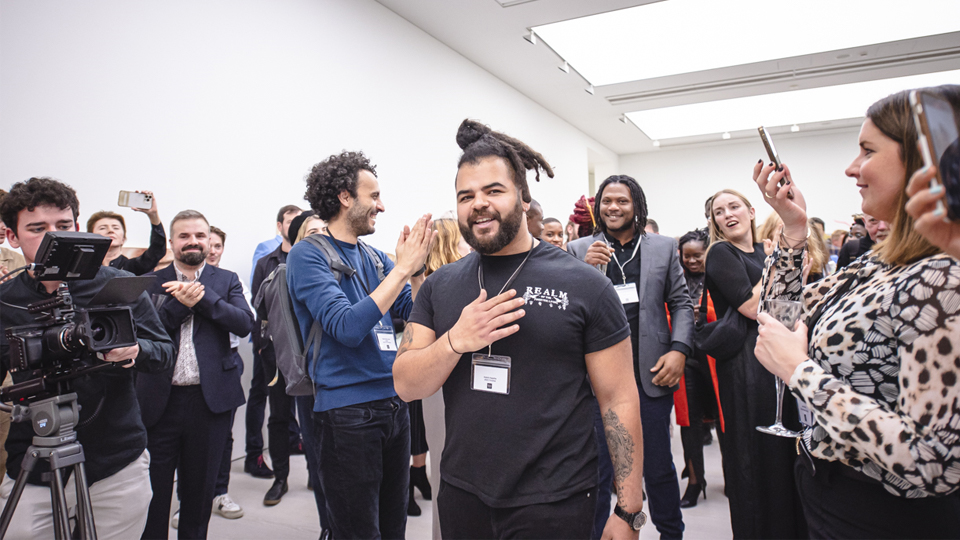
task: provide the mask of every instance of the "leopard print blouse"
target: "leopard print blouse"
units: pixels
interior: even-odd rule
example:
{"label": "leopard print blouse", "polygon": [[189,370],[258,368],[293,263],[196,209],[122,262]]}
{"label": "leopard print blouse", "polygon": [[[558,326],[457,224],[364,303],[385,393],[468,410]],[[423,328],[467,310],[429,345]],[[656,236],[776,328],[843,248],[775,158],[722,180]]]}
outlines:
{"label": "leopard print blouse", "polygon": [[[844,463],[878,481],[892,494],[912,498],[949,494],[960,487],[960,276],[960,262],[942,253],[908,265],[890,266],[868,253],[841,271],[807,287],[801,287],[802,252],[783,253],[778,250],[766,262],[764,296],[803,301],[809,317],[822,304],[822,314],[812,331],[808,359],[797,367],[789,382],[790,390],[814,412],[815,426],[804,430],[803,440],[814,456]],[[848,289],[844,285],[848,278],[852,280]]]}

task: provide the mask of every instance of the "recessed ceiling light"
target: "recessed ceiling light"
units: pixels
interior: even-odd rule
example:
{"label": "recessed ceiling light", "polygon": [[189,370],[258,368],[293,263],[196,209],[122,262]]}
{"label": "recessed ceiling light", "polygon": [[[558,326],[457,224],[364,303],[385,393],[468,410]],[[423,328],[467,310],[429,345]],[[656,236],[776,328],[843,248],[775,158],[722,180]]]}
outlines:
{"label": "recessed ceiling light", "polygon": [[722,135],[722,139],[727,140],[731,138],[731,134],[728,132],[724,132]]}
{"label": "recessed ceiling light", "polygon": [[[960,31],[960,3],[956,0],[913,0],[906,12],[902,0],[776,0],[669,0],[536,27],[536,33],[590,82],[597,86],[779,59]],[[936,16],[914,16],[910,13]]]}
{"label": "recessed ceiling light", "polygon": [[867,107],[877,100],[893,93],[907,89],[953,83],[960,80],[960,70],[888,79],[715,101],[626,113],[627,117],[651,139],[661,140],[679,137],[722,133],[750,129],[763,125],[769,127],[828,122],[834,120],[864,117]]}
{"label": "recessed ceiling light", "polygon": [[790,129],[791,129],[791,132],[799,132],[800,130],[800,126],[796,124],[793,124]]}

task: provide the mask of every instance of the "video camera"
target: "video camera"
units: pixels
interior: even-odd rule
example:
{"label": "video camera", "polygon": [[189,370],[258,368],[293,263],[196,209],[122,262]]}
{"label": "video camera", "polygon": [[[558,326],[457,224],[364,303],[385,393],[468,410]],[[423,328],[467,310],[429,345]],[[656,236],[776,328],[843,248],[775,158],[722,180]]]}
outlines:
{"label": "video camera", "polygon": [[43,398],[69,391],[69,381],[92,371],[114,367],[111,363],[97,363],[91,366],[77,363],[84,351],[100,353],[137,344],[136,330],[131,307],[122,304],[132,303],[149,285],[153,278],[114,278],[83,308],[74,306],[66,280],[94,279],[111,244],[111,239],[96,234],[73,232],[47,232],[43,239],[32,269],[38,281],[61,281],[55,297],[26,306],[29,313],[38,315],[36,323],[8,328],[5,332],[9,347],[10,372],[40,371],[39,377],[5,388],[0,393],[1,401]]}

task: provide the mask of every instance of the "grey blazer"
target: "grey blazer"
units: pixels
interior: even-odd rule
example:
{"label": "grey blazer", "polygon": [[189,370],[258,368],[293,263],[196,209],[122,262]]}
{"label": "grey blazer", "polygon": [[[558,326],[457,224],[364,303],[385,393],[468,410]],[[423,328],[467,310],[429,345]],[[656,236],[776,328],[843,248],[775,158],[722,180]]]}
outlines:
{"label": "grey blazer", "polygon": [[[639,357],[634,359],[639,365],[640,383],[647,396],[656,397],[672,394],[679,386],[665,387],[654,385],[652,379],[656,375],[650,372],[660,357],[670,351],[674,341],[683,343],[693,351],[694,305],[689,296],[680,262],[677,243],[674,239],[656,234],[647,234],[642,238],[639,249],[640,265],[640,278],[638,286],[640,301],[638,332]],[[583,260],[590,245],[600,239],[600,233],[593,236],[582,238],[569,243],[567,249],[569,253]],[[667,321],[666,307],[670,309],[672,329]]]}

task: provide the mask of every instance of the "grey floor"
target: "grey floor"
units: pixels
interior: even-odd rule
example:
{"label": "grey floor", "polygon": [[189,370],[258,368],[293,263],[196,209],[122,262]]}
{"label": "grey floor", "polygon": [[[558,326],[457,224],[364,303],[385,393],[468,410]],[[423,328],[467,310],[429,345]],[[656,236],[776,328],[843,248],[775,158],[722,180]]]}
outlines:
{"label": "grey floor", "polygon": [[[243,459],[234,461],[231,477],[230,494],[244,509],[245,514],[241,519],[229,520],[214,514],[211,518],[208,536],[212,539],[316,539],[319,535],[319,526],[312,492],[308,490],[305,462],[302,456],[292,456],[291,461],[290,490],[277,506],[265,507],[261,500],[273,481],[253,478],[242,471]],[[708,499],[701,498],[698,506],[683,511],[687,538],[700,539],[727,538],[731,537],[727,500],[723,494],[723,482],[718,444],[714,443],[704,448]],[[428,540],[432,538],[433,509],[431,503],[422,501],[418,491],[417,500],[423,511],[423,516],[407,518],[407,538],[415,540]],[[674,428],[673,453],[678,472],[682,469],[682,454],[678,428]],[[651,540],[659,537],[654,525],[648,524],[641,532],[640,539]],[[681,494],[686,486],[686,479],[680,482]],[[176,538],[176,531],[171,529],[169,538]],[[435,491],[437,480],[431,479]]]}

